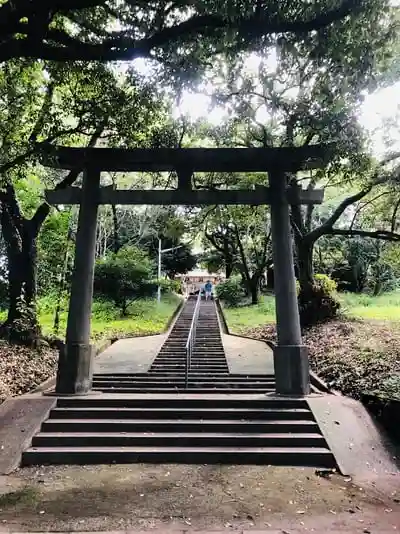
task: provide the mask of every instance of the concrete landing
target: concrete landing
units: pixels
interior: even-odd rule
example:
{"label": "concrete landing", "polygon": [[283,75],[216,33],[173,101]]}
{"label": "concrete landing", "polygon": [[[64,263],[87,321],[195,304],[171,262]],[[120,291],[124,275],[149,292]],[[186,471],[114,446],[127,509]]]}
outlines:
{"label": "concrete landing", "polygon": [[226,357],[229,367],[230,373],[247,375],[274,374],[273,357],[272,351],[264,342],[257,340],[224,334],[221,334]]}
{"label": "concrete landing", "polygon": [[393,490],[399,488],[400,482],[400,452],[386,437],[382,430],[364,406],[359,402],[353,399],[339,395],[321,395],[317,396],[308,396],[307,401],[322,432],[337,462],[339,469],[343,475],[350,475],[360,481],[367,481],[376,486],[378,479],[385,487],[393,485]]}
{"label": "concrete landing", "polygon": [[8,398],[0,407],[0,474],[7,474],[11,472],[19,465],[22,452],[28,447],[32,438],[39,430],[41,423],[48,415],[50,411],[56,404],[56,399],[53,397],[43,397],[39,395],[25,395],[17,398]]}
{"label": "concrete landing", "polygon": [[143,373],[147,372],[162,346],[167,338],[168,334],[122,339],[117,341],[97,357],[94,362],[94,373],[112,374],[113,373]]}

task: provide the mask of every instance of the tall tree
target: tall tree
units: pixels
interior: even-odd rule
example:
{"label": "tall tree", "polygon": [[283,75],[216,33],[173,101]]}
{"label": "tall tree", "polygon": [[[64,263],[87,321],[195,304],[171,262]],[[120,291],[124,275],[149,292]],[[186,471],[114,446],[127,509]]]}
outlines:
{"label": "tall tree", "polygon": [[[384,75],[388,68],[388,58],[392,57],[397,47],[397,38],[393,30],[397,23],[395,10],[390,10],[384,15],[376,9],[362,15],[302,36],[284,35],[272,46],[268,42],[261,57],[243,55],[241,61],[227,65],[223,60],[216,67],[215,83],[221,88],[214,92],[214,100],[228,108],[230,120],[215,131],[215,142],[248,147],[253,146],[273,147],[288,146],[296,147],[320,143],[332,143],[335,147],[333,159],[326,170],[287,176],[288,184],[314,187],[341,183],[342,188],[354,183],[356,194],[350,195],[319,231],[333,231],[333,226],[347,206],[366,196],[383,175],[376,179],[375,165],[367,149],[364,134],[358,122],[357,114],[365,91],[373,90],[385,79]],[[312,264],[313,245],[308,235],[315,207],[292,206],[292,217],[301,290],[300,294],[307,294],[307,299],[312,299],[314,283]],[[364,28],[368,18],[372,32],[365,33]]]}
{"label": "tall tree", "polygon": [[[196,227],[204,233],[205,240],[224,257],[226,274],[230,276],[234,270],[240,273],[247,293],[251,298],[253,305],[258,302],[261,281],[267,267],[271,260],[269,210],[267,206],[218,206],[204,208],[197,215]],[[213,173],[209,175],[195,177],[195,183],[197,187],[218,188],[224,187],[243,188],[251,188],[256,183],[266,185],[266,175],[250,174],[244,176],[236,174]]]}
{"label": "tall tree", "polygon": [[0,83],[2,87],[2,108],[0,112],[0,130],[2,150],[0,165],[2,186],[0,190],[0,220],[7,253],[9,288],[9,305],[8,316],[3,329],[10,337],[24,337],[26,342],[35,341],[39,331],[34,304],[36,297],[37,236],[50,210],[49,205],[42,201],[25,209],[19,202],[17,182],[26,179],[31,172],[43,178],[42,189],[46,185],[59,189],[74,184],[80,173],[79,166],[63,177],[57,172],[38,171],[37,158],[55,141],[71,144],[76,142],[94,146],[97,142],[113,144],[117,139],[121,139],[129,146],[139,146],[146,142],[157,118],[163,115],[163,104],[154,96],[151,88],[137,84],[130,74],[118,80],[112,71],[101,65],[46,66],[28,60],[5,64],[0,71]]}

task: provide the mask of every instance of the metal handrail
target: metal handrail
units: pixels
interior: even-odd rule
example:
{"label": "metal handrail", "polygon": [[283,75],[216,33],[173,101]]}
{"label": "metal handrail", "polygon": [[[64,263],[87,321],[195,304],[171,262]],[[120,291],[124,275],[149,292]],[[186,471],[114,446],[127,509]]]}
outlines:
{"label": "metal handrail", "polygon": [[185,378],[185,388],[188,389],[189,372],[191,367],[191,363],[192,355],[195,343],[196,338],[197,318],[198,320],[201,298],[201,291],[199,291],[198,297],[196,303],[193,314],[193,316],[186,344],[186,355]]}

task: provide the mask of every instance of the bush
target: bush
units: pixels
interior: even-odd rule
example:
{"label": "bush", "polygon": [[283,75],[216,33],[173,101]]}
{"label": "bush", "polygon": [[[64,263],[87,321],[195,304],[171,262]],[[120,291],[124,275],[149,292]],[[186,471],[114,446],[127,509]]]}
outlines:
{"label": "bush", "polygon": [[162,279],[158,280],[154,280],[153,282],[155,286],[156,286],[160,285],[161,287],[162,292],[167,293],[171,293],[173,292],[178,293],[182,293],[182,284],[180,280]]}
{"label": "bush", "polygon": [[224,302],[228,306],[236,306],[241,300],[243,296],[243,292],[240,277],[231,277],[225,281],[220,283],[216,287],[216,296]]}
{"label": "bush", "polygon": [[319,323],[322,323],[334,318],[337,316],[340,308],[340,303],[337,298],[336,293],[337,286],[336,282],[326,275],[317,273],[314,277],[314,284],[307,288],[299,291],[298,299],[301,327],[309,327]]}
{"label": "bush", "polygon": [[316,285],[321,289],[328,295],[334,295],[337,291],[337,283],[331,278],[328,275],[324,274],[315,274],[314,278],[315,282]]}
{"label": "bush", "polygon": [[400,400],[400,373],[390,377],[383,381],[378,390],[373,391],[373,393],[381,397],[395,399]]}
{"label": "bush", "polygon": [[153,269],[153,265],[150,259],[146,253],[136,247],[124,247],[116,254],[110,254],[103,260],[98,261],[95,266],[94,287],[95,294],[106,298],[112,300],[121,311],[122,316],[126,316],[129,302],[137,298],[149,296],[153,295],[156,289],[156,284],[152,283],[150,280]]}

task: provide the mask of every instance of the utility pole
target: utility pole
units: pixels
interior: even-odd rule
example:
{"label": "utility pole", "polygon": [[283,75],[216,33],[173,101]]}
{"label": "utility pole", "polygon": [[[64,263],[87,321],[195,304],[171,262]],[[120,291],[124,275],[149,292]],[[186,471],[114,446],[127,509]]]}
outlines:
{"label": "utility pole", "polygon": [[162,243],[161,238],[159,238],[158,257],[158,281],[157,300],[159,304],[161,300],[161,287],[160,283],[161,277],[162,255]]}

